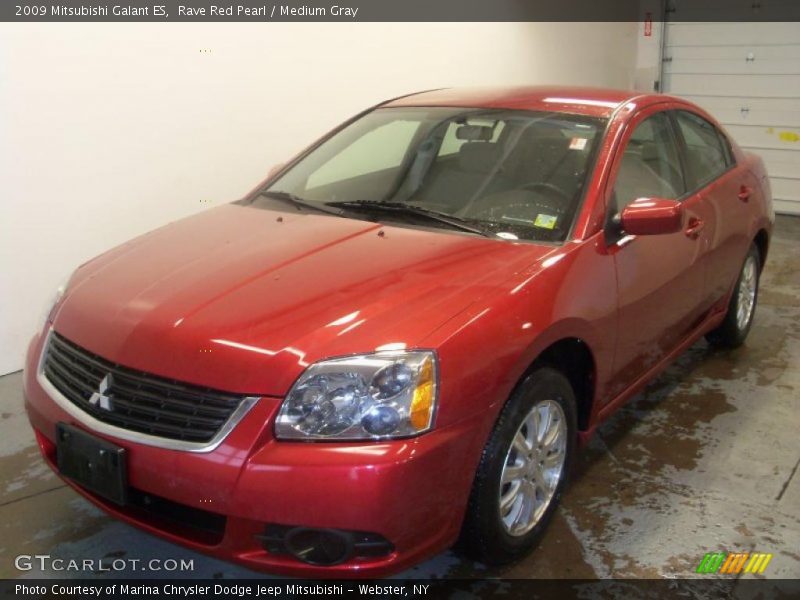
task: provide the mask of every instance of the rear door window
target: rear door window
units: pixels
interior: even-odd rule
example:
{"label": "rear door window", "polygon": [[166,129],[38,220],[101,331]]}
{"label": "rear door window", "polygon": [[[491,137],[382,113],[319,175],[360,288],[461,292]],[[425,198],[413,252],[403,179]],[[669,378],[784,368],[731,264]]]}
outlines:
{"label": "rear door window", "polygon": [[676,111],[675,115],[677,124],[685,145],[690,189],[697,189],[716,178],[728,169],[732,162],[731,154],[724,137],[713,124],[696,114],[686,111]]}

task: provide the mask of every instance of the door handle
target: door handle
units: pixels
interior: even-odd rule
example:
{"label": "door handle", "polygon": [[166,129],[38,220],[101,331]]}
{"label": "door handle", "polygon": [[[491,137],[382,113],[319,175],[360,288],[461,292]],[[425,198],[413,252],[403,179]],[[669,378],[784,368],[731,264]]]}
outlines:
{"label": "door handle", "polygon": [[749,186],[741,185],[738,194],[738,198],[743,202],[748,202],[751,194],[752,194],[752,190]]}
{"label": "door handle", "polygon": [[696,217],[691,217],[689,220],[688,227],[684,232],[686,236],[693,240],[698,238],[705,225],[704,221]]}

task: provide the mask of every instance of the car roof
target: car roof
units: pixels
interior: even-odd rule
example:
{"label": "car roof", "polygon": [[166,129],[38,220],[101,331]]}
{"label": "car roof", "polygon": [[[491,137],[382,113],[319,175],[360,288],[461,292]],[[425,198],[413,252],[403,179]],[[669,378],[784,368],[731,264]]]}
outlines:
{"label": "car roof", "polygon": [[669,97],[653,94],[649,94],[628,90],[570,86],[521,86],[519,87],[493,87],[447,88],[415,93],[392,100],[382,105],[387,107],[438,106],[481,108],[498,108],[524,110],[549,110],[598,117],[608,117],[619,107],[634,99],[643,104],[648,104],[658,99],[664,100]]}

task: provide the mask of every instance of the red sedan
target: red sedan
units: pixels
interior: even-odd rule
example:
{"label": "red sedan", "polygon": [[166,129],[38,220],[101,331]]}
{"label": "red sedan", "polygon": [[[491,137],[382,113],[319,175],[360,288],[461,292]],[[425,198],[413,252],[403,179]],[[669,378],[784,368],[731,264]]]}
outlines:
{"label": "red sedan", "polygon": [[714,345],[740,346],[751,326],[773,221],[769,183],[760,158],[743,152],[707,112],[675,97],[607,90],[536,88],[425,91],[383,103],[346,122],[271,175],[245,198],[155,230],[83,264],[59,292],[43,328],[30,344],[25,380],[26,406],[44,458],[75,489],[103,509],[154,534],[252,568],[301,576],[382,576],[408,567],[460,541],[466,552],[485,563],[506,563],[528,552],[542,535],[560,499],[576,450],[604,420],[689,346],[705,335]]}

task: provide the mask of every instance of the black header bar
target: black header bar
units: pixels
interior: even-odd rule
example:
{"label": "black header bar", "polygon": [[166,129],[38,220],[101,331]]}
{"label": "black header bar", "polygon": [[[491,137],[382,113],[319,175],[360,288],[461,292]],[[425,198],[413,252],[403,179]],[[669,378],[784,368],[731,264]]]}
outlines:
{"label": "black header bar", "polygon": [[796,0],[340,0],[286,0],[275,2],[263,0],[227,0],[195,2],[188,0],[1,0],[0,5],[0,21],[23,22],[301,22],[445,22],[640,21],[648,18],[653,20],[708,21],[800,21],[800,3]]}

